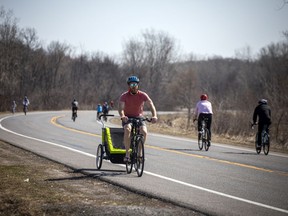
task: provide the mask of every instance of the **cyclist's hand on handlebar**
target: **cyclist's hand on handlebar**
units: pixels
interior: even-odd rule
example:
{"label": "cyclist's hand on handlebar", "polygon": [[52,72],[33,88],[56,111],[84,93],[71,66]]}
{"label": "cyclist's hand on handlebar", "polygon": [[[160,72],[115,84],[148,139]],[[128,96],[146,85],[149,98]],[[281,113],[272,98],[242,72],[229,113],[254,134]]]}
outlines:
{"label": "cyclist's hand on handlebar", "polygon": [[128,121],[128,117],[126,116],[122,117],[121,118],[122,122],[126,123]]}
{"label": "cyclist's hand on handlebar", "polygon": [[152,117],[151,120],[152,123],[156,123],[158,118],[156,117]]}
{"label": "cyclist's hand on handlebar", "polygon": [[254,126],[257,125],[257,122],[251,122],[251,128],[254,129]]}

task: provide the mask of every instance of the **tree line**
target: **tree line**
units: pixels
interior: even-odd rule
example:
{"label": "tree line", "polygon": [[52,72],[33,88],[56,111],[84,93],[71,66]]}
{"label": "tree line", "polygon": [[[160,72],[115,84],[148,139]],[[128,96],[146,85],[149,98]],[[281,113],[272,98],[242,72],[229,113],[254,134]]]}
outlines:
{"label": "tree line", "polygon": [[288,89],[288,31],[283,33],[283,41],[269,44],[261,49],[256,57],[251,57],[248,49],[234,58],[223,58],[219,56],[200,58],[192,54],[185,58],[180,56],[175,39],[165,32],[150,30],[146,30],[137,38],[132,38],[126,41],[123,46],[123,51],[119,57],[113,57],[101,52],[79,54],[75,56],[71,47],[58,41],[53,41],[45,47],[41,44],[35,29],[31,28],[24,29],[19,27],[12,11],[7,11],[1,6],[0,16],[0,111],[9,111],[13,100],[21,107],[23,97],[27,95],[31,103],[30,110],[52,110],[69,109],[71,101],[75,98],[79,101],[80,109],[95,109],[97,104],[113,100],[116,106],[120,94],[127,89],[126,78],[131,75],[137,75],[140,79],[140,88],[148,93],[154,101],[157,110],[187,110],[187,122],[183,123],[188,130],[192,125],[191,121],[194,107],[202,93],[207,93],[214,109],[213,132],[217,134],[232,137],[248,137],[251,133],[248,128],[248,123],[252,118],[253,111],[259,99],[266,98],[272,109],[272,125],[271,130],[273,142],[283,148],[287,148],[288,142],[288,133],[286,129],[288,122],[288,97],[286,93]]}

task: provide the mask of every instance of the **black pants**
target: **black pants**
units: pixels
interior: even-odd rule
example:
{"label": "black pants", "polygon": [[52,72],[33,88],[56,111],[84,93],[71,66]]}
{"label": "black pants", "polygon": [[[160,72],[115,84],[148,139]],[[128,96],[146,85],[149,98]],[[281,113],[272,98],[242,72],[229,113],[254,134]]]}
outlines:
{"label": "black pants", "polygon": [[261,135],[263,129],[266,128],[266,131],[269,135],[269,129],[270,123],[258,123],[258,144],[260,147],[261,143],[262,140],[261,137],[262,133]]}
{"label": "black pants", "polygon": [[200,113],[198,119],[198,131],[202,131],[201,130],[202,125],[201,124],[202,120],[207,119],[206,124],[208,125],[206,125],[209,132],[208,137],[209,135],[209,140],[211,140],[212,135],[211,130],[212,118],[212,114]]}
{"label": "black pants", "polygon": [[72,110],[72,116],[73,118],[73,113],[76,112],[76,118],[77,116],[77,112],[78,108],[77,107],[73,107]]}

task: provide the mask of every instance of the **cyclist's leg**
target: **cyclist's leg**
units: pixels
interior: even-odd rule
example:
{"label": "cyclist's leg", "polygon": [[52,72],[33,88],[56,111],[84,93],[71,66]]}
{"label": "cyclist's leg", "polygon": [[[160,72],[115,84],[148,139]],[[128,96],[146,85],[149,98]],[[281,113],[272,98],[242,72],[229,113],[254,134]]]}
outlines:
{"label": "cyclist's leg", "polygon": [[202,127],[202,121],[204,117],[202,113],[200,113],[198,117],[198,133],[201,131]]}
{"label": "cyclist's leg", "polygon": [[129,158],[130,158],[130,152],[129,154],[130,144],[130,140],[131,142],[130,138],[131,132],[132,127],[130,123],[126,124],[123,125],[124,131],[124,141],[123,139],[124,143],[126,152],[126,159]]}
{"label": "cyclist's leg", "polygon": [[258,146],[261,146],[262,138],[262,132],[264,125],[260,123],[258,125]]}
{"label": "cyclist's leg", "polygon": [[269,129],[270,123],[266,125],[267,127],[266,126],[266,131],[268,134],[269,136]]}
{"label": "cyclist's leg", "polygon": [[[140,132],[143,136],[143,146],[144,146],[146,139],[148,131],[146,126],[144,123],[140,128]],[[139,151],[142,152],[142,148],[141,150],[142,146],[140,146]],[[141,154],[140,156],[142,156]]]}
{"label": "cyclist's leg", "polygon": [[143,144],[145,144],[147,133],[148,135],[148,131],[147,128],[145,124],[143,124],[140,128],[140,132],[143,136],[144,140],[143,138]]}
{"label": "cyclist's leg", "polygon": [[212,120],[212,114],[209,114],[207,115],[208,119],[207,124],[207,128],[209,133],[208,134],[208,143],[210,146],[211,142],[212,134],[211,130]]}

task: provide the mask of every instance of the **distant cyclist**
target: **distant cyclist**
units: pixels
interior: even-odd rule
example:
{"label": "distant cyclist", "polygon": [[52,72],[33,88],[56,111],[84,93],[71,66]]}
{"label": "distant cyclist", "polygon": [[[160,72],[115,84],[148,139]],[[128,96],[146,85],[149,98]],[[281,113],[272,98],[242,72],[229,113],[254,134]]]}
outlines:
{"label": "distant cyclist", "polygon": [[72,106],[72,120],[73,118],[73,114],[75,110],[76,113],[76,117],[77,117],[78,103],[76,99],[74,99],[71,104]]}
{"label": "distant cyclist", "polygon": [[266,130],[269,135],[269,127],[271,123],[271,110],[269,106],[268,107],[268,102],[266,99],[262,99],[258,101],[258,104],[255,109],[253,115],[253,124],[256,125],[257,123],[257,116],[258,118],[258,146],[261,146],[261,134],[263,129],[265,125],[267,125],[267,129]]}
{"label": "distant cyclist", "polygon": [[14,114],[16,111],[17,104],[16,104],[15,100],[13,100],[11,108],[12,108],[12,113]]}
{"label": "distant cyclist", "polygon": [[25,96],[23,100],[23,112],[26,113],[28,109],[29,104],[30,104],[29,100],[27,96]]}
{"label": "distant cyclist", "polygon": [[104,102],[102,109],[103,109],[103,114],[106,115],[109,113],[109,106],[107,102]]}
{"label": "distant cyclist", "polygon": [[114,101],[112,99],[110,102],[110,109],[113,109],[114,107]]}
{"label": "distant cyclist", "polygon": [[208,146],[212,145],[211,144],[211,140],[212,134],[211,132],[212,116],[213,115],[212,106],[211,102],[208,101],[208,97],[207,94],[203,94],[200,96],[200,100],[196,105],[194,117],[194,121],[198,119],[198,134],[201,130],[201,124],[202,120],[206,118],[207,120],[207,128],[209,132],[208,141]]}
{"label": "distant cyclist", "polygon": [[101,104],[98,104],[97,107],[97,119],[99,119],[100,113],[101,115],[103,111],[102,108]]}

